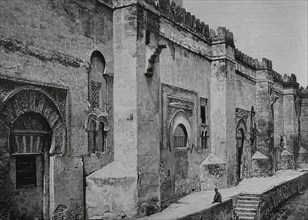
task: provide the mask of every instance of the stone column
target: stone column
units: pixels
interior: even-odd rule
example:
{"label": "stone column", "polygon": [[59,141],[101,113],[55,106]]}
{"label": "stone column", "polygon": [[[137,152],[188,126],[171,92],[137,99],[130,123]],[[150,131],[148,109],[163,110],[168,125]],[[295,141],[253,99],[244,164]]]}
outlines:
{"label": "stone column", "polygon": [[273,89],[272,66],[272,62],[264,57],[256,73],[256,119],[257,127],[259,134],[257,140],[257,150],[253,156],[253,169],[254,171],[253,176],[257,176],[260,175],[264,176],[269,175],[273,175],[274,169],[273,170],[275,156],[274,143],[274,107],[276,100]]}
{"label": "stone column", "polygon": [[219,158],[222,162],[226,162],[227,181],[223,181],[228,185],[220,185],[221,188],[235,184],[236,180],[236,143],[235,135],[236,131],[235,118],[235,92],[234,88],[235,78],[235,63],[234,56],[233,35],[224,28],[219,28],[217,37],[212,34],[213,42],[212,48],[213,54],[211,66],[210,91],[211,95],[210,102],[211,110],[210,114],[211,120],[211,152]]}

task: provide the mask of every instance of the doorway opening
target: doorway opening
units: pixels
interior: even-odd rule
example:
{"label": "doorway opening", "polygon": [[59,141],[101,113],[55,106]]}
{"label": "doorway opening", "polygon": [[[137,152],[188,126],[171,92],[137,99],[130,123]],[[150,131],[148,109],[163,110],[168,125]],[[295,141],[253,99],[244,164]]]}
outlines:
{"label": "doorway opening", "polygon": [[15,185],[16,192],[15,199],[19,203],[15,205],[20,208],[17,211],[19,216],[21,216],[25,219],[43,219],[48,218],[49,191],[49,151],[51,146],[52,130],[44,117],[38,113],[32,112],[26,112],[18,117],[13,124],[10,131],[10,152],[12,156],[11,166],[15,168],[11,172]]}

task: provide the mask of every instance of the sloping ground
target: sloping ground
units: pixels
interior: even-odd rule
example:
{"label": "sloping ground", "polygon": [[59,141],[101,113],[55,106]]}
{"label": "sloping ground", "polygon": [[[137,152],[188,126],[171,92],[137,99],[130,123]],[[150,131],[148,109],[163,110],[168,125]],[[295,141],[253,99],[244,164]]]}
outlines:
{"label": "sloping ground", "polygon": [[[181,199],[176,203],[172,204],[167,208],[161,212],[141,219],[148,220],[161,220],[182,219],[188,216],[190,216],[194,213],[198,213],[212,208],[219,204],[211,204],[214,196],[214,190],[212,191],[203,191],[191,194]],[[221,189],[220,191],[222,195],[223,202],[227,202],[229,200],[233,197],[241,193],[244,194],[261,194],[272,189],[276,186],[289,181],[298,177],[306,173],[308,171],[300,170],[286,170],[277,172],[274,176],[270,177],[258,178],[245,179],[237,186],[226,189]]]}
{"label": "sloping ground", "polygon": [[308,187],[307,189],[293,197],[283,204],[275,209],[272,214],[269,218],[269,220],[308,220]]}

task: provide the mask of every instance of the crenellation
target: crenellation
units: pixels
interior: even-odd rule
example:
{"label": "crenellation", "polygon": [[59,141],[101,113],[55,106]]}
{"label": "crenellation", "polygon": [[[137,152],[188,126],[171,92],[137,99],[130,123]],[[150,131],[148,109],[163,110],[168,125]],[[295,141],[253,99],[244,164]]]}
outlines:
{"label": "crenellation", "polygon": [[283,82],[286,83],[297,83],[297,79],[295,75],[296,74],[291,73],[291,75],[290,76],[286,74],[283,76]]}
{"label": "crenellation", "polygon": [[[0,195],[0,202],[16,211],[17,219],[23,218],[24,210],[29,213],[29,219],[48,219],[58,205],[65,205],[70,214],[69,219],[134,219],[156,213],[178,198],[201,190],[236,186],[245,178],[274,175],[280,168],[293,168],[299,162],[308,161],[308,88],[299,87],[295,74],[283,75],[273,70],[272,61],[266,58],[258,60],[236,49],[233,34],[225,27],[219,27],[215,30],[182,7],[182,0],[114,0],[110,7],[111,0],[86,1],[87,5],[71,4],[68,12],[66,4],[50,4],[51,0],[29,1],[0,1]],[[30,154],[36,171],[37,187],[32,179],[32,187],[16,188],[19,179],[15,178],[20,164],[19,158],[27,158]],[[68,181],[75,185],[74,190],[68,187]],[[214,213],[212,218],[219,215],[226,219],[224,214]],[[43,16],[46,22],[39,23]],[[33,195],[27,196],[34,188]],[[210,207],[220,207],[220,203]],[[23,200],[30,205],[23,205]]]}
{"label": "crenellation", "polygon": [[272,61],[266,58],[262,58],[261,67],[260,68],[264,69],[268,69],[272,70]]}
{"label": "crenellation", "polygon": [[217,33],[213,30],[211,28],[210,35],[210,40],[211,38],[212,42],[214,41],[225,41],[232,46],[234,46],[234,41],[233,34],[230,30],[225,27],[218,27],[217,29]]}
{"label": "crenellation", "polygon": [[191,13],[190,12],[186,12],[185,17],[185,26],[186,24],[189,28],[191,25]]}
{"label": "crenellation", "polygon": [[260,65],[259,61],[257,60],[259,59],[255,59],[245,54],[236,48],[235,51],[235,59],[255,69],[258,69]]}
{"label": "crenellation", "polygon": [[209,25],[207,25],[202,21],[192,14],[179,5],[177,5],[174,1],[166,0],[159,0],[158,5],[156,5],[155,1],[151,0],[146,0],[145,2],[150,5],[157,7],[157,8],[162,15],[179,24],[187,28],[191,31],[208,40],[216,41],[219,40],[219,41],[223,40],[230,44],[230,45],[234,45],[234,40],[233,33],[229,30],[224,27],[218,27],[217,34],[213,30],[210,35]]}
{"label": "crenellation", "polygon": [[272,72],[273,80],[274,82],[283,83],[283,80],[282,75],[275,71]]}

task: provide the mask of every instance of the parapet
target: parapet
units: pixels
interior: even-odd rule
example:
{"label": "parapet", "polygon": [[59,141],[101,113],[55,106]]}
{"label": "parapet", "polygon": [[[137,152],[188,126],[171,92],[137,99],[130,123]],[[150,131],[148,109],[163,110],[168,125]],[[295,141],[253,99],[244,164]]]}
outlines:
{"label": "parapet", "polygon": [[282,75],[275,71],[273,71],[272,74],[273,80],[274,82],[283,83],[283,80]]}
{"label": "parapet", "polygon": [[258,59],[255,59],[238,50],[239,49],[235,49],[235,59],[255,69],[259,69],[257,70],[264,69],[268,69],[272,70],[272,61],[266,58],[262,58],[262,59],[261,63]]}
{"label": "parapet", "polygon": [[231,45],[234,46],[234,41],[233,34],[230,30],[225,28],[226,27],[218,27],[217,32],[217,33],[212,29],[210,29],[210,37],[212,41],[217,41],[224,40]]}
{"label": "parapet", "polygon": [[153,6],[164,16],[195,33],[196,34],[210,41],[223,40],[232,45],[234,45],[233,33],[224,27],[219,27],[216,34],[213,30],[209,31],[209,26],[202,21],[201,21],[189,12],[188,12],[183,8],[174,2],[170,0],[145,0],[146,3]]}
{"label": "parapet", "polygon": [[247,55],[240,51],[236,48],[235,51],[235,59],[255,69],[256,69],[261,65],[259,61],[257,60],[259,59],[255,59]]}
{"label": "parapet", "polygon": [[284,83],[297,83],[297,79],[295,75],[295,74],[292,73],[289,77],[287,74],[284,75],[283,80]]}
{"label": "parapet", "polygon": [[301,86],[300,85],[299,91],[303,94],[307,94],[308,96],[308,86],[305,88]]}

